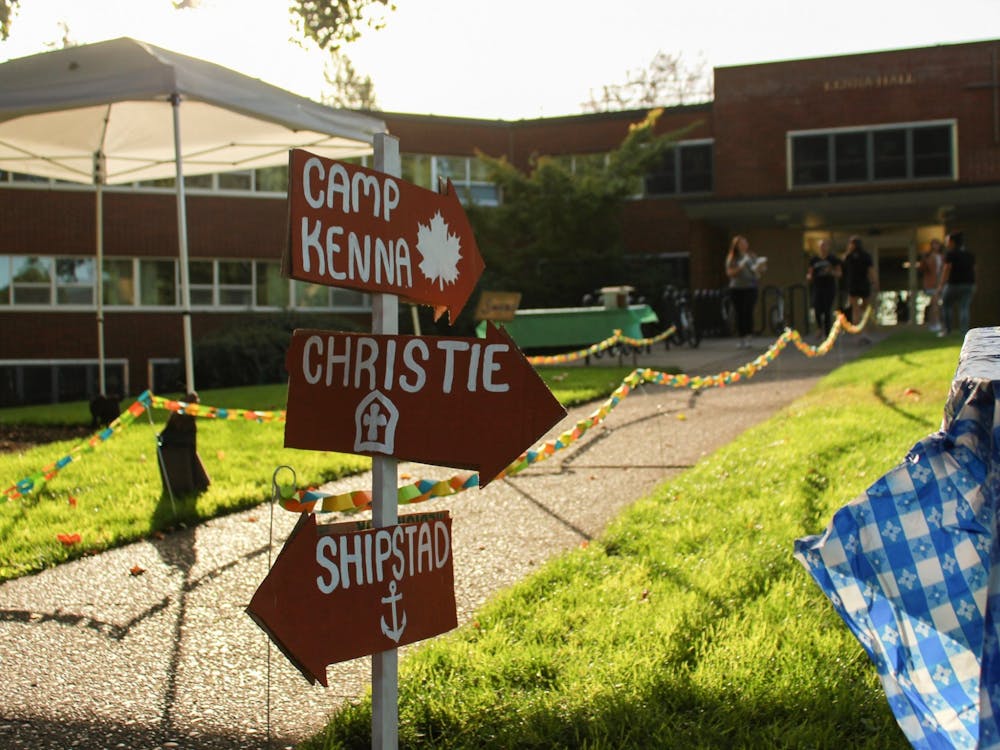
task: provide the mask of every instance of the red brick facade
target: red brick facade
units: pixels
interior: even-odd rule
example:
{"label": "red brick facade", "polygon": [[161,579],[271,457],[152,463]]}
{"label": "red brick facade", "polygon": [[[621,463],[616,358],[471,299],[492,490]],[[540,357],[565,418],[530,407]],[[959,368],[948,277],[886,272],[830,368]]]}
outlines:
{"label": "red brick facade", "polygon": [[[997,113],[1000,40],[975,43],[720,68],[716,70],[713,103],[666,109],[657,126],[660,133],[683,131],[682,139],[712,143],[712,191],[645,198],[628,203],[622,220],[626,252],[647,256],[688,254],[691,288],[720,288],[724,283],[722,260],[731,234],[746,233],[754,249],[770,258],[768,282],[782,288],[802,287],[808,248],[819,232],[832,239],[838,252],[849,234],[862,234],[887,277],[905,286],[904,262],[914,259],[927,240],[957,226],[965,230],[968,247],[976,253],[979,288],[973,307],[973,325],[1000,324],[997,281],[1000,277],[1000,124]],[[509,122],[387,113],[381,115],[405,154],[469,156],[479,152],[502,157],[526,170],[534,156],[600,154],[617,147],[645,110]],[[953,177],[790,187],[790,134],[937,122],[952,126],[957,168]],[[0,255],[85,255],[94,251],[94,191],[86,188],[46,189],[19,186],[0,189]],[[286,228],[286,201],[274,197],[188,195],[187,210],[190,257],[275,260],[283,253]],[[172,195],[107,189],[103,205],[106,256],[175,258],[177,253],[176,205]],[[21,312],[9,306],[0,313],[0,362],[93,357],[97,345],[94,315],[84,312]],[[129,359],[133,392],[144,386],[148,358],[177,358],[182,348],[179,312],[107,312],[107,357]],[[195,337],[237,319],[236,313],[194,312]]]}

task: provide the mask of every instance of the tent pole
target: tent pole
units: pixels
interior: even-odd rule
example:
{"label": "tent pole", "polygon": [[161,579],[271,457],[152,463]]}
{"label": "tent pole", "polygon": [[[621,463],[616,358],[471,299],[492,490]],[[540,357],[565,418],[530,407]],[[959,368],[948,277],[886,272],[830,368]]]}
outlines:
{"label": "tent pole", "polygon": [[173,115],[176,181],[178,238],[182,313],[186,393],[190,394],[195,391],[190,299],[188,249],[186,225],[186,203],[183,173],[179,115],[180,95],[175,93],[171,95]]}
{"label": "tent pole", "polygon": [[[96,182],[95,205],[96,247],[96,302],[97,320],[99,383],[99,395],[102,397],[106,396],[105,353],[103,298],[103,181],[99,180]],[[100,157],[100,154],[94,156]]]}

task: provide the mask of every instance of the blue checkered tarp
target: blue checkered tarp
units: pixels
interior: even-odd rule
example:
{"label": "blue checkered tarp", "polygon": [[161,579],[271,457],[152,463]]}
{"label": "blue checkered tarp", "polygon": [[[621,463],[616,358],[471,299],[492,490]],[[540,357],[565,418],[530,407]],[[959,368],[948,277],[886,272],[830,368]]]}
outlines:
{"label": "blue checkered tarp", "polygon": [[817,582],[874,662],[897,722],[914,748],[1000,748],[1000,550],[996,524],[1000,490],[1000,381],[955,378],[946,406],[942,430],[917,443],[901,463],[835,514],[825,533],[796,540],[794,553]]}

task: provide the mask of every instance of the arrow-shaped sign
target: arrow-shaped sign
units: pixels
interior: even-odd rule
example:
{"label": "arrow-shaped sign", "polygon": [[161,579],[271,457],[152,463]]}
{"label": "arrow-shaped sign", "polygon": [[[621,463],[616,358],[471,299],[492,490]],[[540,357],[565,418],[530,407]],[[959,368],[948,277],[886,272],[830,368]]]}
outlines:
{"label": "arrow-shaped sign", "polygon": [[480,486],[484,486],[567,413],[504,330],[488,324],[486,339],[376,335],[315,330],[295,330],[285,362],[290,375],[284,445],[294,448],[389,456],[424,463],[478,470]]}
{"label": "arrow-shaped sign", "polygon": [[246,611],[311,683],[318,681],[326,687],[326,665],[413,643],[457,627],[451,544],[451,521],[446,512],[405,517],[400,525],[340,533],[343,529],[318,527],[314,514],[302,515],[265,578],[256,591]]}
{"label": "arrow-shaped sign", "polygon": [[446,309],[452,323],[468,300],[484,268],[472,228],[450,180],[439,194],[389,175],[352,164],[327,159],[297,148],[290,152],[289,177],[289,238],[284,267],[286,275],[298,280],[371,292],[396,295],[407,301],[436,307],[435,319]]}

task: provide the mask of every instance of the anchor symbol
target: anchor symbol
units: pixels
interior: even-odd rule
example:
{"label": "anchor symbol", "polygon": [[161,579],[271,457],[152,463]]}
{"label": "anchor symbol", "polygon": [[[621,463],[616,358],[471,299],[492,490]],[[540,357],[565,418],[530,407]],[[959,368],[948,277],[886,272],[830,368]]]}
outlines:
{"label": "anchor symbol", "polygon": [[387,624],[384,617],[381,618],[381,629],[384,635],[398,643],[406,626],[406,611],[402,612],[402,622],[398,623],[398,617],[396,603],[402,599],[402,594],[397,592],[397,585],[395,581],[391,581],[389,585],[389,596],[380,598],[383,604],[390,604],[392,609],[392,625],[391,629]]}

